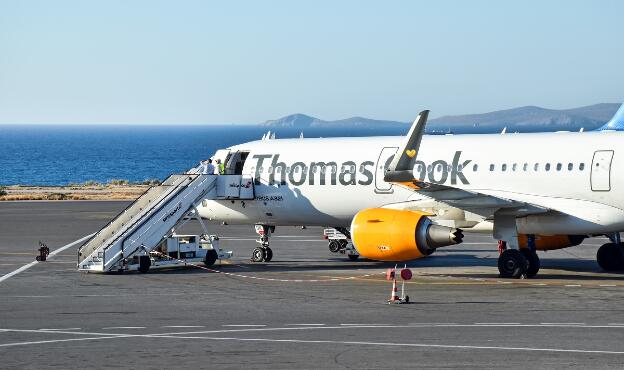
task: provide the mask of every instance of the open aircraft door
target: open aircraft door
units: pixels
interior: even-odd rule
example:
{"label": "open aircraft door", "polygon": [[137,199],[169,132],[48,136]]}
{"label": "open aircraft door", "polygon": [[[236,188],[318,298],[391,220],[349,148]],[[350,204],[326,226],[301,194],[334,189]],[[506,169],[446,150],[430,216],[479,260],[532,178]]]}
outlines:
{"label": "open aircraft door", "polygon": [[251,174],[244,174],[243,172],[245,162],[250,152],[246,151],[241,151],[231,152],[229,150],[224,163],[224,173],[217,178],[217,198],[236,199],[254,199],[254,195],[253,178]]}
{"label": "open aircraft door", "polygon": [[375,169],[375,192],[380,193],[393,193],[392,186],[394,184],[384,181],[384,174],[396,152],[398,148],[396,147],[384,147],[381,152],[378,158]]}
{"label": "open aircraft door", "polygon": [[615,151],[610,150],[601,150],[594,153],[591,170],[591,187],[592,191],[611,191],[610,182],[610,174],[612,159]]}

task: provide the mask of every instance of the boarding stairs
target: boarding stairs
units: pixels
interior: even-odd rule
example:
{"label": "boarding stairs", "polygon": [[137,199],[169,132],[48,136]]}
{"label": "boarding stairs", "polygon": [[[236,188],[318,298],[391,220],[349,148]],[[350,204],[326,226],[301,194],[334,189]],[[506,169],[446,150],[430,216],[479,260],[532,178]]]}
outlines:
{"label": "boarding stairs", "polygon": [[151,187],[83,245],[78,252],[78,267],[79,271],[102,272],[123,271],[129,259],[135,256],[145,255],[157,247],[162,241],[173,233],[180,222],[191,215],[199,218],[196,207],[205,199],[253,199],[253,181],[241,175],[224,175],[202,174],[200,166],[191,170],[184,174],[175,174],[168,177],[161,185]]}

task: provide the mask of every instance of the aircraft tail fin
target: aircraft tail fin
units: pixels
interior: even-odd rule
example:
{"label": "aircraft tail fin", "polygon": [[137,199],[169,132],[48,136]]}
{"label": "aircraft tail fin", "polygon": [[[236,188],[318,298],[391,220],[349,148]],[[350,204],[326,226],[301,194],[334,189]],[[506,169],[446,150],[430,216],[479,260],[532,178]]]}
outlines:
{"label": "aircraft tail fin", "polygon": [[604,125],[597,129],[598,131],[611,130],[620,131],[624,131],[624,104],[622,104],[611,120]]}

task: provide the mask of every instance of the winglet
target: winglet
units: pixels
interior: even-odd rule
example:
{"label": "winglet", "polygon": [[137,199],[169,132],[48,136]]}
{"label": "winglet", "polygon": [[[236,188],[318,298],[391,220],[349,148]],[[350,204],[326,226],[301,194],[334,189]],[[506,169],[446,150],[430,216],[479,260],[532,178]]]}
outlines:
{"label": "winglet", "polygon": [[425,110],[421,112],[413,123],[406,137],[386,171],[384,175],[384,181],[389,182],[394,182],[403,183],[407,182],[411,183],[414,179],[412,171],[415,159],[419,149],[429,112],[429,110]]}

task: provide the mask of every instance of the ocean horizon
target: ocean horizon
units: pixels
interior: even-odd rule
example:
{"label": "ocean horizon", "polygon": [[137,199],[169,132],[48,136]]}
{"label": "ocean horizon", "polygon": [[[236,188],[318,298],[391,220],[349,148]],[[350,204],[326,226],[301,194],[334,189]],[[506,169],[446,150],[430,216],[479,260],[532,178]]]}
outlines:
{"label": "ocean horizon", "polygon": [[404,127],[375,129],[367,128],[355,129],[349,128],[311,128],[301,129],[289,127],[270,128],[257,125],[226,124],[222,125],[127,125],[27,124],[0,124],[0,186],[21,185],[48,186],[61,186],[91,181],[106,183],[114,179],[120,179],[137,182],[153,179],[163,180],[171,174],[185,171],[213,155],[217,149],[259,139],[268,131],[275,132],[277,138],[297,138],[303,131],[304,137],[327,137],[397,135],[405,135]]}

